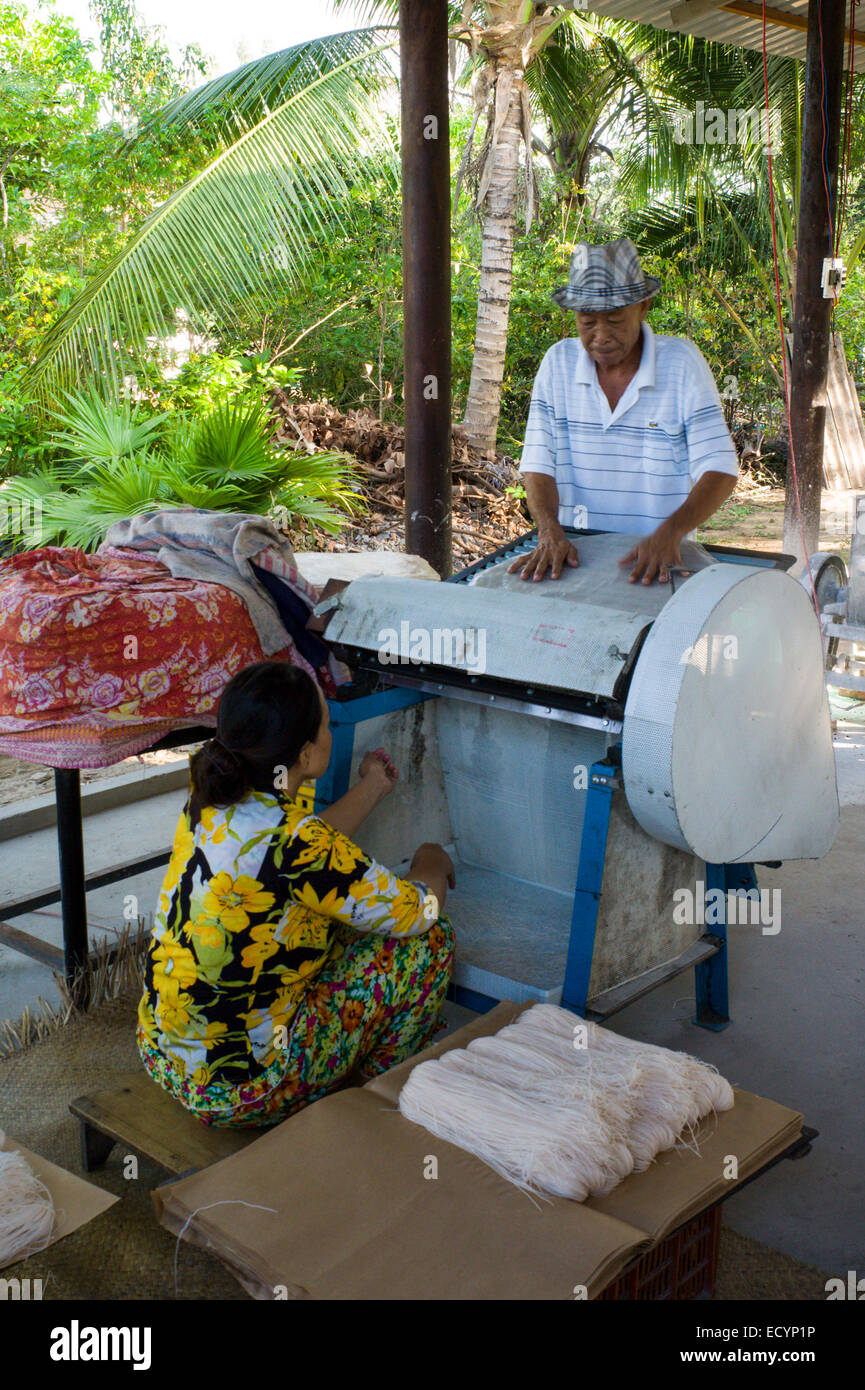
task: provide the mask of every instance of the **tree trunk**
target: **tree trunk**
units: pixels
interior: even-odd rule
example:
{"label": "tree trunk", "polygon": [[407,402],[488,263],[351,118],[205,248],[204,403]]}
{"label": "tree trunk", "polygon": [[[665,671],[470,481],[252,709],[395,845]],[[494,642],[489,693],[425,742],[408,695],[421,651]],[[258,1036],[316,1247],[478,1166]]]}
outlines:
{"label": "tree trunk", "polygon": [[522,73],[514,71],[508,107],[490,156],[492,165],[485,205],[482,258],[473,362],[468,397],[463,425],[469,443],[479,450],[494,454],[500,410],[511,295],[515,216],[521,135],[521,107]]}

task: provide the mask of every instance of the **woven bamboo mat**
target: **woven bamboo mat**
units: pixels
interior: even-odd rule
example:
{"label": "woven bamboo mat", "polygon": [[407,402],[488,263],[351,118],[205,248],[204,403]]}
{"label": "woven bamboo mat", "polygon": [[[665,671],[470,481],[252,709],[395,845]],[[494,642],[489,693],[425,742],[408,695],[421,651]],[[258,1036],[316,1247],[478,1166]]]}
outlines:
{"label": "woven bamboo mat", "polygon": [[[134,1039],[136,1002],[117,999],[103,1003],[88,1015],[75,1017],[51,1034],[0,1060],[0,1128],[34,1152],[117,1195],[121,1200],[110,1209],[54,1245],[5,1272],[21,1278],[42,1279],[44,1299],[162,1300],[175,1298],[173,1264],[176,1240],[156,1222],[149,1192],[168,1177],[160,1167],[139,1157],[137,1179],[125,1179],[123,1146],[115,1145],[104,1167],[88,1175],[81,1173],[78,1122],[68,1111],[68,1102],[89,1090],[107,1088],[123,1074],[140,1066]],[[218,1260],[182,1241],[178,1265],[178,1298],[183,1299],[248,1299],[248,1295]]]}
{"label": "woven bamboo mat", "polygon": [[[27,1147],[68,1170],[80,1174],[78,1123],[68,1112],[68,1101],[93,1089],[110,1087],[117,1078],[140,1065],[134,1041],[135,1001],[116,999],[101,1004],[88,1015],[75,1017],[46,1036],[0,1060],[0,1127]],[[23,1278],[42,1279],[44,1299],[166,1300],[175,1298],[173,1266],[176,1240],[156,1223],[149,1192],[167,1178],[162,1168],[139,1158],[137,1179],[123,1179],[124,1153],[117,1144],[104,1167],[88,1178],[122,1199],[108,1211],[48,1249],[5,1272]],[[722,1229],[716,1299],[824,1299],[827,1275],[736,1232]],[[183,1299],[247,1299],[246,1293],[218,1260],[183,1241],[179,1256],[178,1298]]]}

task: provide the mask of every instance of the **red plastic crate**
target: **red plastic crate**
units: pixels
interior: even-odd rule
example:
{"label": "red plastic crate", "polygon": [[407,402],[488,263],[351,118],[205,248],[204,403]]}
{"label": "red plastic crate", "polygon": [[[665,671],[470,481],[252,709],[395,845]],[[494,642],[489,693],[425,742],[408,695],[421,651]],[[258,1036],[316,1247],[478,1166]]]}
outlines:
{"label": "red plastic crate", "polygon": [[597,1296],[602,1300],[686,1300],[712,1297],[715,1285],[722,1213],[721,1205],[717,1204],[700,1214],[698,1218],[663,1240],[628,1267]]}

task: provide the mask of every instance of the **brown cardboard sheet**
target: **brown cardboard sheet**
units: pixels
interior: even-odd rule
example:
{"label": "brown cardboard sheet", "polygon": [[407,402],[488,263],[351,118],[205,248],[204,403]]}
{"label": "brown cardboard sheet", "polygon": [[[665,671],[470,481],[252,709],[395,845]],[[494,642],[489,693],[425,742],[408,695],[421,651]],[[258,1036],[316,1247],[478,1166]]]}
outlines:
{"label": "brown cardboard sheet", "polygon": [[[113,1205],[119,1198],[49,1162],[6,1135],[4,1142],[0,1143],[0,1150],[18,1150],[26,1160],[34,1173],[50,1192],[55,1208],[55,1225],[49,1245],[52,1245]],[[23,1255],[0,1267],[7,1268],[23,1259]]]}
{"label": "brown cardboard sheet", "polygon": [[607,1197],[578,1204],[565,1199],[533,1200],[474,1157],[401,1117],[395,1104],[400,1088],[413,1065],[504,1026],[523,1006],[504,1003],[450,1037],[364,1087],[336,1093],[307,1108],[238,1153],[197,1174],[157,1189],[153,1196],[159,1218],[168,1229],[210,1249],[226,1263],[254,1296],[329,1299],[574,1299],[583,1285],[593,1297],[638,1253],[738,1185],[723,1175],[723,1158],[733,1154],[739,1162],[739,1181],[785,1148],[801,1131],[800,1115],[746,1092],[736,1092],[736,1107],[703,1126],[699,1154],[689,1149],[664,1156],[645,1173],[632,1175]]}
{"label": "brown cardboard sheet", "polygon": [[[646,1172],[632,1174],[605,1197],[588,1198],[584,1205],[636,1226],[651,1236],[654,1241],[715,1203],[795,1141],[802,1129],[802,1115],[774,1102],[736,1088],[734,1109],[704,1120],[695,1137],[695,1153],[690,1147],[661,1153]],[[725,1176],[725,1171],[736,1171],[736,1179]],[[729,1159],[736,1159],[735,1170]]]}

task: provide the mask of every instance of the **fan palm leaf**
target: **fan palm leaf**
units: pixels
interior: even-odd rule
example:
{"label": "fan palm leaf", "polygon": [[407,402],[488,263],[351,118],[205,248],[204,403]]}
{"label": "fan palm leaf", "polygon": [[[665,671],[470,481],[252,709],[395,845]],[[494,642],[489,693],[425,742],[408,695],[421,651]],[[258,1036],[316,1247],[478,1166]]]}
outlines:
{"label": "fan palm leaf", "polygon": [[154,441],[168,418],[167,414],[144,415],[140,408],[127,402],[106,402],[92,386],[83,396],[64,392],[67,408],[55,411],[55,419],[64,428],[52,431],[51,442],[71,460],[86,463],[134,456],[142,452]]}
{"label": "fan palm leaf", "polygon": [[267,478],[279,472],[283,465],[280,454],[272,442],[279,425],[256,396],[245,399],[236,398],[226,402],[194,422],[185,442],[184,461],[191,472],[217,479],[241,479],[247,482]]}

